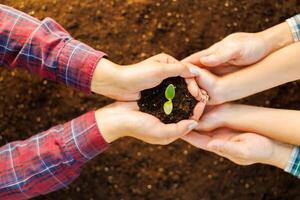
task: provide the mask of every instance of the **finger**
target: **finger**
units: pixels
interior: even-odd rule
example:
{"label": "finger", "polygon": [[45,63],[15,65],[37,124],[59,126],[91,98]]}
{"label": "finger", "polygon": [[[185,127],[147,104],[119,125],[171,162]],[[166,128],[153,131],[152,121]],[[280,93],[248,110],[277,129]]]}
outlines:
{"label": "finger", "polygon": [[222,120],[217,116],[217,113],[209,113],[205,115],[204,115],[198,123],[198,126],[196,130],[201,131],[205,131],[207,132],[212,131],[216,129],[221,128],[224,124]]}
{"label": "finger", "polygon": [[214,68],[211,70],[210,71],[217,75],[222,76],[235,72],[241,69],[241,66],[237,67],[239,66],[235,66],[229,65],[228,66],[224,67],[226,66],[222,66]]}
{"label": "finger", "polygon": [[230,155],[222,152],[211,150],[206,150],[209,151],[218,155],[219,156],[224,157],[222,158],[227,158],[229,160],[233,162],[235,162],[236,158],[235,159],[234,155]]}
{"label": "finger", "polygon": [[206,66],[199,60],[203,57],[205,57],[209,55],[215,51],[219,43],[217,43],[213,45],[210,48],[200,51],[189,56],[182,60],[182,62],[186,62],[199,66],[197,67]]}
{"label": "finger", "polygon": [[217,80],[217,76],[216,76],[209,71],[207,70],[188,63],[188,64],[185,65],[189,68],[189,71],[193,71],[194,74],[199,74],[195,77],[196,79],[196,81],[199,86],[206,90],[209,88],[211,88],[216,81]]}
{"label": "finger", "polygon": [[159,71],[157,71],[159,76],[164,79],[169,77],[173,77],[180,76],[184,78],[191,78],[199,75],[199,71],[197,70],[188,68],[186,65],[180,62],[181,63],[168,64],[170,63],[160,63],[160,67],[155,69]]}
{"label": "finger", "polygon": [[195,65],[199,67],[204,67],[204,65],[200,62],[200,58],[203,56],[207,56],[206,55],[208,52],[208,50],[205,50],[198,52],[191,55],[187,57],[182,60],[183,63],[189,63]]}
{"label": "finger", "polygon": [[243,158],[244,153],[243,153],[244,151],[240,143],[236,142],[228,141],[224,140],[216,139],[207,144],[207,148],[212,151],[221,153],[222,154],[228,155],[234,157]]}
{"label": "finger", "polygon": [[190,79],[185,79],[186,83],[187,83],[187,87],[190,93],[196,100],[200,101],[204,100],[201,98],[203,98],[202,96],[202,92],[197,83],[195,79],[193,78],[188,78]]}
{"label": "finger", "polygon": [[207,150],[207,145],[211,140],[213,138],[207,135],[204,135],[200,134],[197,132],[192,131],[192,132],[181,137],[181,139],[182,139],[187,142],[196,147],[205,150]]}
{"label": "finger", "polygon": [[179,122],[175,124],[176,123],[170,124],[165,124],[161,123],[152,129],[155,132],[152,134],[156,135],[159,139],[167,139],[178,138],[188,133],[194,129],[198,126],[198,123],[196,121],[192,120],[183,120]]}
{"label": "finger", "polygon": [[206,102],[201,102],[197,103],[193,111],[193,116],[191,118],[198,121],[202,115],[204,111],[206,104]]}
{"label": "finger", "polygon": [[222,47],[219,47],[217,50],[209,55],[205,56],[201,58],[200,57],[200,62],[204,65],[211,67],[215,67],[225,63],[235,58],[235,53],[234,49],[228,49],[228,47],[225,51]]}
{"label": "finger", "polygon": [[208,144],[214,139],[210,136],[208,135],[199,134],[198,132],[194,132],[194,131],[186,135],[181,137],[181,139],[198,148],[203,150],[212,152],[218,155],[229,159],[230,160],[234,160],[233,157],[233,156],[226,154],[222,152],[217,151],[214,149],[208,148]]}

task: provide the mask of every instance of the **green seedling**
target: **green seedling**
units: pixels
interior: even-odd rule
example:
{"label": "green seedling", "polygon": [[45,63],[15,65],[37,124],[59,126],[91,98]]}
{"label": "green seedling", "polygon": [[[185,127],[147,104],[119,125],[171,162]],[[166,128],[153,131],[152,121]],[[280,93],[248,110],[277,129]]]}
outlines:
{"label": "green seedling", "polygon": [[172,112],[173,108],[173,104],[172,100],[174,99],[175,95],[175,86],[173,84],[169,84],[165,91],[165,96],[168,101],[164,103],[164,104],[163,108],[166,115],[170,115]]}

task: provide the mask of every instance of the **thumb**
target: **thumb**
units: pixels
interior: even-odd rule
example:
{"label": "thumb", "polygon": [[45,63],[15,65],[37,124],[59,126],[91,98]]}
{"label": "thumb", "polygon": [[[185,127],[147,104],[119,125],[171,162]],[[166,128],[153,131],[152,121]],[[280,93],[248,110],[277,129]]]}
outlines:
{"label": "thumb", "polygon": [[212,73],[204,68],[198,67],[192,64],[186,63],[186,64],[189,69],[189,71],[196,75],[196,79],[199,86],[205,89],[208,89],[205,87],[209,87],[211,86],[216,82],[217,78],[217,76]]}
{"label": "thumb", "polygon": [[171,124],[165,124],[161,123],[161,125],[157,127],[156,132],[161,135],[163,133],[162,137],[165,139],[178,138],[188,133],[194,129],[198,126],[198,123],[196,121],[192,120],[183,120],[179,122]]}
{"label": "thumb", "polygon": [[164,78],[180,76],[184,78],[190,78],[195,77],[199,75],[199,71],[194,69],[195,68],[189,68],[185,63],[179,62],[177,63],[159,63],[160,65],[160,74],[162,78]]}
{"label": "thumb", "polygon": [[181,137],[181,139],[198,148],[205,150],[207,150],[207,145],[212,139],[213,138],[207,135],[201,134],[197,132],[192,131],[192,132]]}
{"label": "thumb", "polygon": [[233,59],[234,59],[235,54],[235,50],[234,49],[230,49],[226,48],[224,51],[224,48],[220,47],[216,50],[216,51],[206,56],[200,58],[200,61],[203,65],[211,67],[220,66],[218,65],[224,64]]}
{"label": "thumb", "polygon": [[197,130],[202,131],[209,132],[219,128],[223,126],[225,124],[218,113],[214,113],[214,111],[212,111],[204,115],[198,123],[198,125]]}

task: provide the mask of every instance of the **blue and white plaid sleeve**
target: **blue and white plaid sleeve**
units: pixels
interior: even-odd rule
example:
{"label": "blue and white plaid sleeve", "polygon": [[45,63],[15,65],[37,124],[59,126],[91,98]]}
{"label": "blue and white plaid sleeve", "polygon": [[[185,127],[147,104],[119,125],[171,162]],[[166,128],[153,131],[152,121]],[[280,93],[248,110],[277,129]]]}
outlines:
{"label": "blue and white plaid sleeve", "polygon": [[296,146],[294,147],[289,160],[288,163],[287,168],[286,166],[285,171],[299,178],[300,178],[300,150],[299,146]]}
{"label": "blue and white plaid sleeve", "polygon": [[300,14],[296,15],[286,20],[287,24],[288,23],[292,33],[294,41],[297,42],[300,40]]}

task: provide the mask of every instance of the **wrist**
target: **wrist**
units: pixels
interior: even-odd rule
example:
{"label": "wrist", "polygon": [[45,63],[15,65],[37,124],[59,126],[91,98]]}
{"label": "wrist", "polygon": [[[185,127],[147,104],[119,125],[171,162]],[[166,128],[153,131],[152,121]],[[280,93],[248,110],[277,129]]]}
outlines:
{"label": "wrist", "polygon": [[215,98],[215,104],[221,104],[232,101],[234,99],[233,95],[234,93],[230,90],[234,90],[234,88],[236,84],[231,84],[231,79],[227,78],[226,74],[225,76],[218,78],[218,79],[215,84],[213,91],[214,94],[213,95]]}
{"label": "wrist", "polygon": [[107,143],[111,143],[116,140],[124,136],[120,135],[123,133],[119,127],[121,123],[119,123],[117,115],[115,115],[111,110],[110,112],[109,108],[104,108],[97,110],[95,113],[96,122],[102,136]]}
{"label": "wrist", "polygon": [[217,105],[222,104],[228,101],[226,99],[228,95],[226,92],[224,85],[223,77],[220,77],[216,79],[214,83],[210,86],[213,89],[208,89],[206,90],[211,91],[207,94],[213,99],[210,100],[210,104],[213,105]]}
{"label": "wrist", "polygon": [[267,55],[277,50],[289,45],[293,43],[293,39],[289,26],[287,22],[284,22],[280,24],[270,28],[261,32],[256,33],[257,36],[263,39],[266,49],[266,55]]}
{"label": "wrist", "polygon": [[218,116],[220,120],[220,124],[225,127],[232,127],[234,125],[236,113],[235,109],[236,105],[235,104],[227,103],[226,103],[219,106],[221,107],[217,108],[219,109]]}
{"label": "wrist", "polygon": [[104,58],[102,58],[98,63],[95,69],[92,77],[91,86],[91,91],[98,94],[106,95],[106,91],[116,84],[119,83],[119,79],[121,68],[120,70],[120,65],[114,63]]}
{"label": "wrist", "polygon": [[272,165],[279,168],[284,169],[285,169],[288,164],[289,159],[293,149],[293,146],[289,144],[282,143],[280,142],[274,141],[274,145],[273,152],[269,159],[262,163]]}

